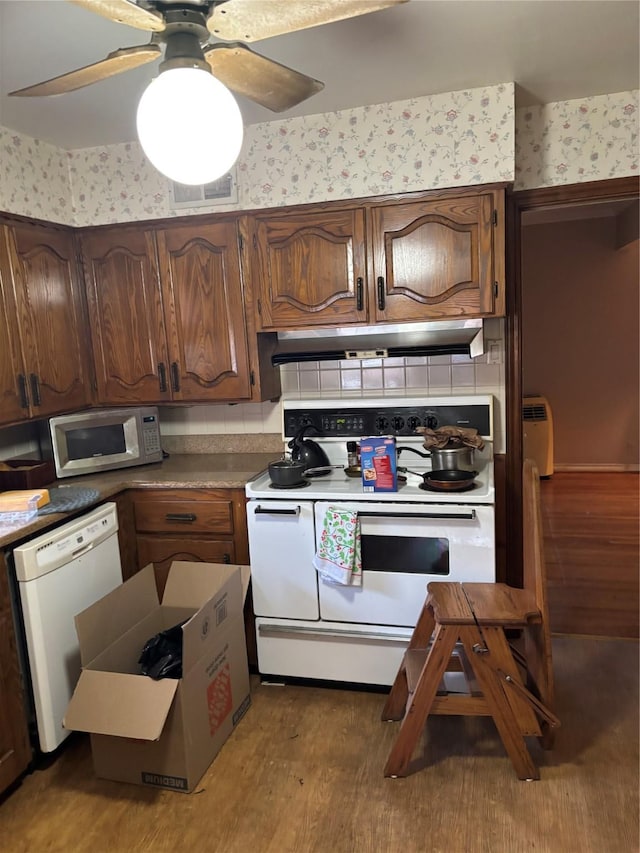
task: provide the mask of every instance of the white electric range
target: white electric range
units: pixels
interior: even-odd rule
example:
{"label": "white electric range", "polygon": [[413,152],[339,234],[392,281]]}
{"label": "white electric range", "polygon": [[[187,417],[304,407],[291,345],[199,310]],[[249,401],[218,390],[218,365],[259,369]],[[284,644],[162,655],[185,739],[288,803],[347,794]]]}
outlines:
{"label": "white electric range", "polygon": [[[267,470],[246,485],[249,542],[259,670],[265,676],[282,678],[294,677],[380,685],[391,684],[432,580],[495,581],[495,533],[493,453],[493,398],[485,394],[461,397],[283,401],[283,450],[301,427],[312,423],[316,430],[308,435],[323,448],[332,466],[326,475],[306,478],[303,486],[285,489],[273,487]],[[465,491],[435,491],[425,488],[423,474],[431,470],[431,460],[417,454],[426,453],[422,436],[415,433],[416,426],[438,427],[446,425],[474,427],[486,442],[483,450],[474,450],[473,465],[477,475]],[[356,512],[360,527],[362,551],[362,586],[329,584],[320,578],[312,563],[330,507]],[[361,478],[347,476],[347,441],[375,435],[395,435],[399,466],[408,468],[395,492],[364,492]]]}

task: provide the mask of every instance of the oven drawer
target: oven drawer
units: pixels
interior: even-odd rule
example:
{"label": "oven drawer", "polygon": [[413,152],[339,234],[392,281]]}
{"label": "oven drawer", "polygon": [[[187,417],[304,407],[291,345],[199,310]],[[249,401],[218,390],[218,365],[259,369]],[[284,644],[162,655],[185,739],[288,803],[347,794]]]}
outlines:
{"label": "oven drawer", "polygon": [[313,501],[250,500],[247,505],[248,531],[254,613],[258,616],[306,619],[319,619],[317,574],[312,562],[315,551],[315,534]]}
{"label": "oven drawer", "polygon": [[411,636],[411,629],[378,627],[364,624],[344,624],[336,626],[330,623],[266,618],[257,618],[256,625],[259,671],[264,675],[309,678],[343,682],[380,685],[392,685]]}

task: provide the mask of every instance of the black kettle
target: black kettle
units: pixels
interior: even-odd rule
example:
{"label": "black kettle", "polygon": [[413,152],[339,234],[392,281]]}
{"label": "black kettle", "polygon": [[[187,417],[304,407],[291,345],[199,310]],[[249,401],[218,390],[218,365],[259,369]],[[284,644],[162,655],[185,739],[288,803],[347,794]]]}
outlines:
{"label": "black kettle", "polygon": [[329,460],[325,452],[315,441],[305,438],[305,433],[310,429],[318,431],[316,427],[312,424],[307,424],[298,431],[294,438],[289,441],[288,446],[291,450],[291,456],[293,460],[301,461],[305,466],[305,470],[330,466]]}

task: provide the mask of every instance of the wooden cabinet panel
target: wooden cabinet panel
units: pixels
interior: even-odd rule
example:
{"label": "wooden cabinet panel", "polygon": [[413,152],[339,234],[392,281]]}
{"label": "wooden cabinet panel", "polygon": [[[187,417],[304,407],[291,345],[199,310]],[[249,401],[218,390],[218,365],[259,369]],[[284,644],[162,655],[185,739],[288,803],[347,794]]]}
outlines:
{"label": "wooden cabinet panel", "polygon": [[373,270],[376,292],[374,317],[376,322],[419,320],[455,317],[491,315],[495,313],[494,270],[494,199],[492,194],[474,194],[467,196],[378,206],[371,209],[371,223]]}
{"label": "wooden cabinet panel", "polygon": [[192,225],[157,231],[157,238],[161,281],[167,328],[173,400],[250,399],[250,374],[240,269],[238,238],[235,222],[230,220],[196,227]]}
{"label": "wooden cabinet panel", "polygon": [[0,253],[0,423],[9,423],[29,416],[29,407],[26,392],[26,380],[19,340],[19,332],[11,282],[10,270],[2,264],[2,256]]}
{"label": "wooden cabinet panel", "polygon": [[[243,488],[228,489],[182,489],[130,490],[136,530],[138,570],[153,562],[159,594],[163,592],[171,563],[176,560],[216,563],[249,564],[246,512],[246,499]],[[251,595],[250,591],[245,604],[245,625],[248,657],[251,665],[257,665],[257,656]],[[194,521],[180,522],[166,517],[175,514],[195,516]]]}
{"label": "wooden cabinet panel", "polygon": [[0,271],[2,290],[0,309],[0,324],[8,335],[1,344],[0,371],[1,392],[7,405],[0,415],[0,420],[5,423],[18,418],[47,416],[88,406],[91,398],[90,377],[87,370],[87,341],[74,238],[71,231],[29,223],[18,223],[3,226],[0,244]]}
{"label": "wooden cabinet panel", "polygon": [[169,366],[154,239],[150,231],[124,229],[92,232],[82,236],[82,244],[98,398],[104,404],[149,403],[171,399],[168,374]]}
{"label": "wooden cabinet panel", "polygon": [[233,540],[210,540],[182,537],[178,538],[147,535],[139,535],[137,540],[138,546],[138,560],[141,567],[153,563],[159,595],[163,593],[171,563],[177,561],[220,563],[235,564],[235,552]]}
{"label": "wooden cabinet panel", "polygon": [[0,793],[11,784],[26,770],[31,760],[31,755],[24,698],[24,688],[18,661],[15,634],[10,604],[7,571],[4,554],[0,553]]}
{"label": "wooden cabinet panel", "polygon": [[90,316],[98,402],[106,404],[181,402],[214,402],[269,399],[279,395],[279,372],[270,364],[270,353],[275,343],[275,334],[257,336],[250,321],[246,318],[237,220],[227,219],[143,231],[132,227],[93,229],[82,234],[88,307]]}
{"label": "wooden cabinet panel", "polygon": [[321,210],[305,213],[297,212],[256,216],[253,221],[253,255],[252,273],[257,294],[257,306],[261,328],[286,330],[297,326],[322,326],[337,324],[361,323],[366,319],[367,297],[365,290],[366,267],[364,209]]}
{"label": "wooden cabinet panel", "polygon": [[313,209],[270,212],[249,217],[251,280],[260,328],[279,330],[302,328],[504,315],[504,190],[480,187],[477,191],[435,191],[418,198],[373,201],[358,207],[319,205]]}
{"label": "wooden cabinet panel", "polygon": [[175,500],[160,499],[153,502],[134,500],[136,531],[161,533],[168,532],[173,533],[180,532],[187,535],[195,533],[223,533],[234,534],[232,507],[231,501]]}

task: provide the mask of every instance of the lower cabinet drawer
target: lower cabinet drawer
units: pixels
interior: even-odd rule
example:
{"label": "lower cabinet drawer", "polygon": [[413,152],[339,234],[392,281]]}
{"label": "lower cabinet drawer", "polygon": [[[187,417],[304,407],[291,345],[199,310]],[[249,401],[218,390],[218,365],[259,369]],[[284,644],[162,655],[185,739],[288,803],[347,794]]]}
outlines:
{"label": "lower cabinet drawer", "polygon": [[150,563],[154,564],[157,588],[160,596],[164,590],[170,566],[175,561],[219,563],[235,563],[235,547],[232,539],[217,540],[191,539],[187,537],[170,537],[137,535],[138,564],[142,568]]}
{"label": "lower cabinet drawer", "polygon": [[138,532],[180,532],[180,534],[205,533],[219,533],[232,535],[234,531],[232,501],[216,501],[182,500],[142,501],[134,500],[135,525]]}

